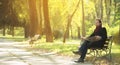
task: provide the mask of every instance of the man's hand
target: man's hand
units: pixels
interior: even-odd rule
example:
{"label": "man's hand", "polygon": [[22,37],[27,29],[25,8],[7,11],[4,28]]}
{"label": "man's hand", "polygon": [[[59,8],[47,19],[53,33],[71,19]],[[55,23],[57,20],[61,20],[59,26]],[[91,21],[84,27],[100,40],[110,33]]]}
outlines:
{"label": "man's hand", "polygon": [[101,38],[101,36],[95,36],[96,40],[100,40]]}
{"label": "man's hand", "polygon": [[86,37],[81,37],[82,40],[86,40]]}

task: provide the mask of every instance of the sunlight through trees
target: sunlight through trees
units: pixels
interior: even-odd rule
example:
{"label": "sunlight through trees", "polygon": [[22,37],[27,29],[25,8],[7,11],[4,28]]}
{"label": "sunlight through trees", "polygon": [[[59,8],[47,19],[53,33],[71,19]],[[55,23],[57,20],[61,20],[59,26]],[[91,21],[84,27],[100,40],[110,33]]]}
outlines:
{"label": "sunlight through trees", "polygon": [[[63,38],[63,42],[65,43],[67,39],[80,39],[81,36],[87,36],[92,33],[92,29],[94,28],[94,21],[97,17],[98,18],[102,19],[103,23],[103,26],[107,27],[108,31],[109,30],[113,32],[109,32],[109,35],[114,35],[113,31],[119,34],[120,27],[120,5],[120,1],[118,0],[0,0],[0,30],[1,28],[0,33],[4,35],[4,36],[9,33],[10,35],[14,36],[16,35],[15,30],[20,31],[16,29],[19,27],[21,27],[21,31],[22,29],[24,32],[25,33],[20,33],[25,36],[25,38],[33,37],[33,36],[38,34],[42,37],[44,37],[46,38],[46,42],[52,42],[56,39],[58,39]],[[115,31],[115,30],[112,29],[117,29],[118,26],[119,28],[119,29]],[[22,28],[24,28],[24,30],[23,30]]]}

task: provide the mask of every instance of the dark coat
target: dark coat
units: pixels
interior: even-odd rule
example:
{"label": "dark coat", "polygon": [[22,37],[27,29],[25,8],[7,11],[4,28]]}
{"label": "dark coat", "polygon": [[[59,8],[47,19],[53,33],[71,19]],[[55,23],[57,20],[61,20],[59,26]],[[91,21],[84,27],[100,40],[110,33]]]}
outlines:
{"label": "dark coat", "polygon": [[92,47],[103,47],[104,44],[107,38],[107,32],[105,27],[102,28],[98,30],[100,31],[95,32],[97,33],[93,32],[89,37],[96,36],[97,35],[102,37],[101,40],[90,43],[89,47],[91,48]]}

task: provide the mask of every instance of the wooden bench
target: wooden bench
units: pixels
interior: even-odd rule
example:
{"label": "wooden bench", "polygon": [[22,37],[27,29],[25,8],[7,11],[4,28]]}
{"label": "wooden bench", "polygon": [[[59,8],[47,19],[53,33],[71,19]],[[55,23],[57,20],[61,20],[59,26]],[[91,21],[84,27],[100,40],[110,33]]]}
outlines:
{"label": "wooden bench", "polygon": [[110,36],[108,37],[107,38],[107,39],[103,47],[101,48],[90,48],[88,53],[86,54],[89,54],[93,56],[94,58],[93,57],[92,61],[94,64],[95,62],[98,58],[102,58],[100,57],[107,55],[108,56],[110,57],[108,57],[111,62],[112,57],[111,54],[112,43],[113,39],[113,38],[114,37]]}
{"label": "wooden bench", "polygon": [[34,44],[34,41],[38,40],[40,37],[39,33],[38,35],[34,35],[34,37],[30,38],[29,43],[30,45]]}

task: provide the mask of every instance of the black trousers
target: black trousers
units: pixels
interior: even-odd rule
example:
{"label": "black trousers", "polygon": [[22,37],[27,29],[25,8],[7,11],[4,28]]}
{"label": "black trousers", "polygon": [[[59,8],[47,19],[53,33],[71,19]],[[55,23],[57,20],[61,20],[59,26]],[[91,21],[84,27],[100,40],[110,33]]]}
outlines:
{"label": "black trousers", "polygon": [[84,41],[79,49],[79,52],[81,52],[81,56],[80,59],[84,60],[85,57],[90,44],[92,44],[88,41]]}
{"label": "black trousers", "polygon": [[103,41],[91,42],[85,40],[82,44],[80,48],[79,47],[79,52],[81,52],[80,60],[81,58],[83,61],[86,56],[87,50],[90,48],[96,48],[97,47],[98,48],[103,47],[104,43],[103,45]]}

